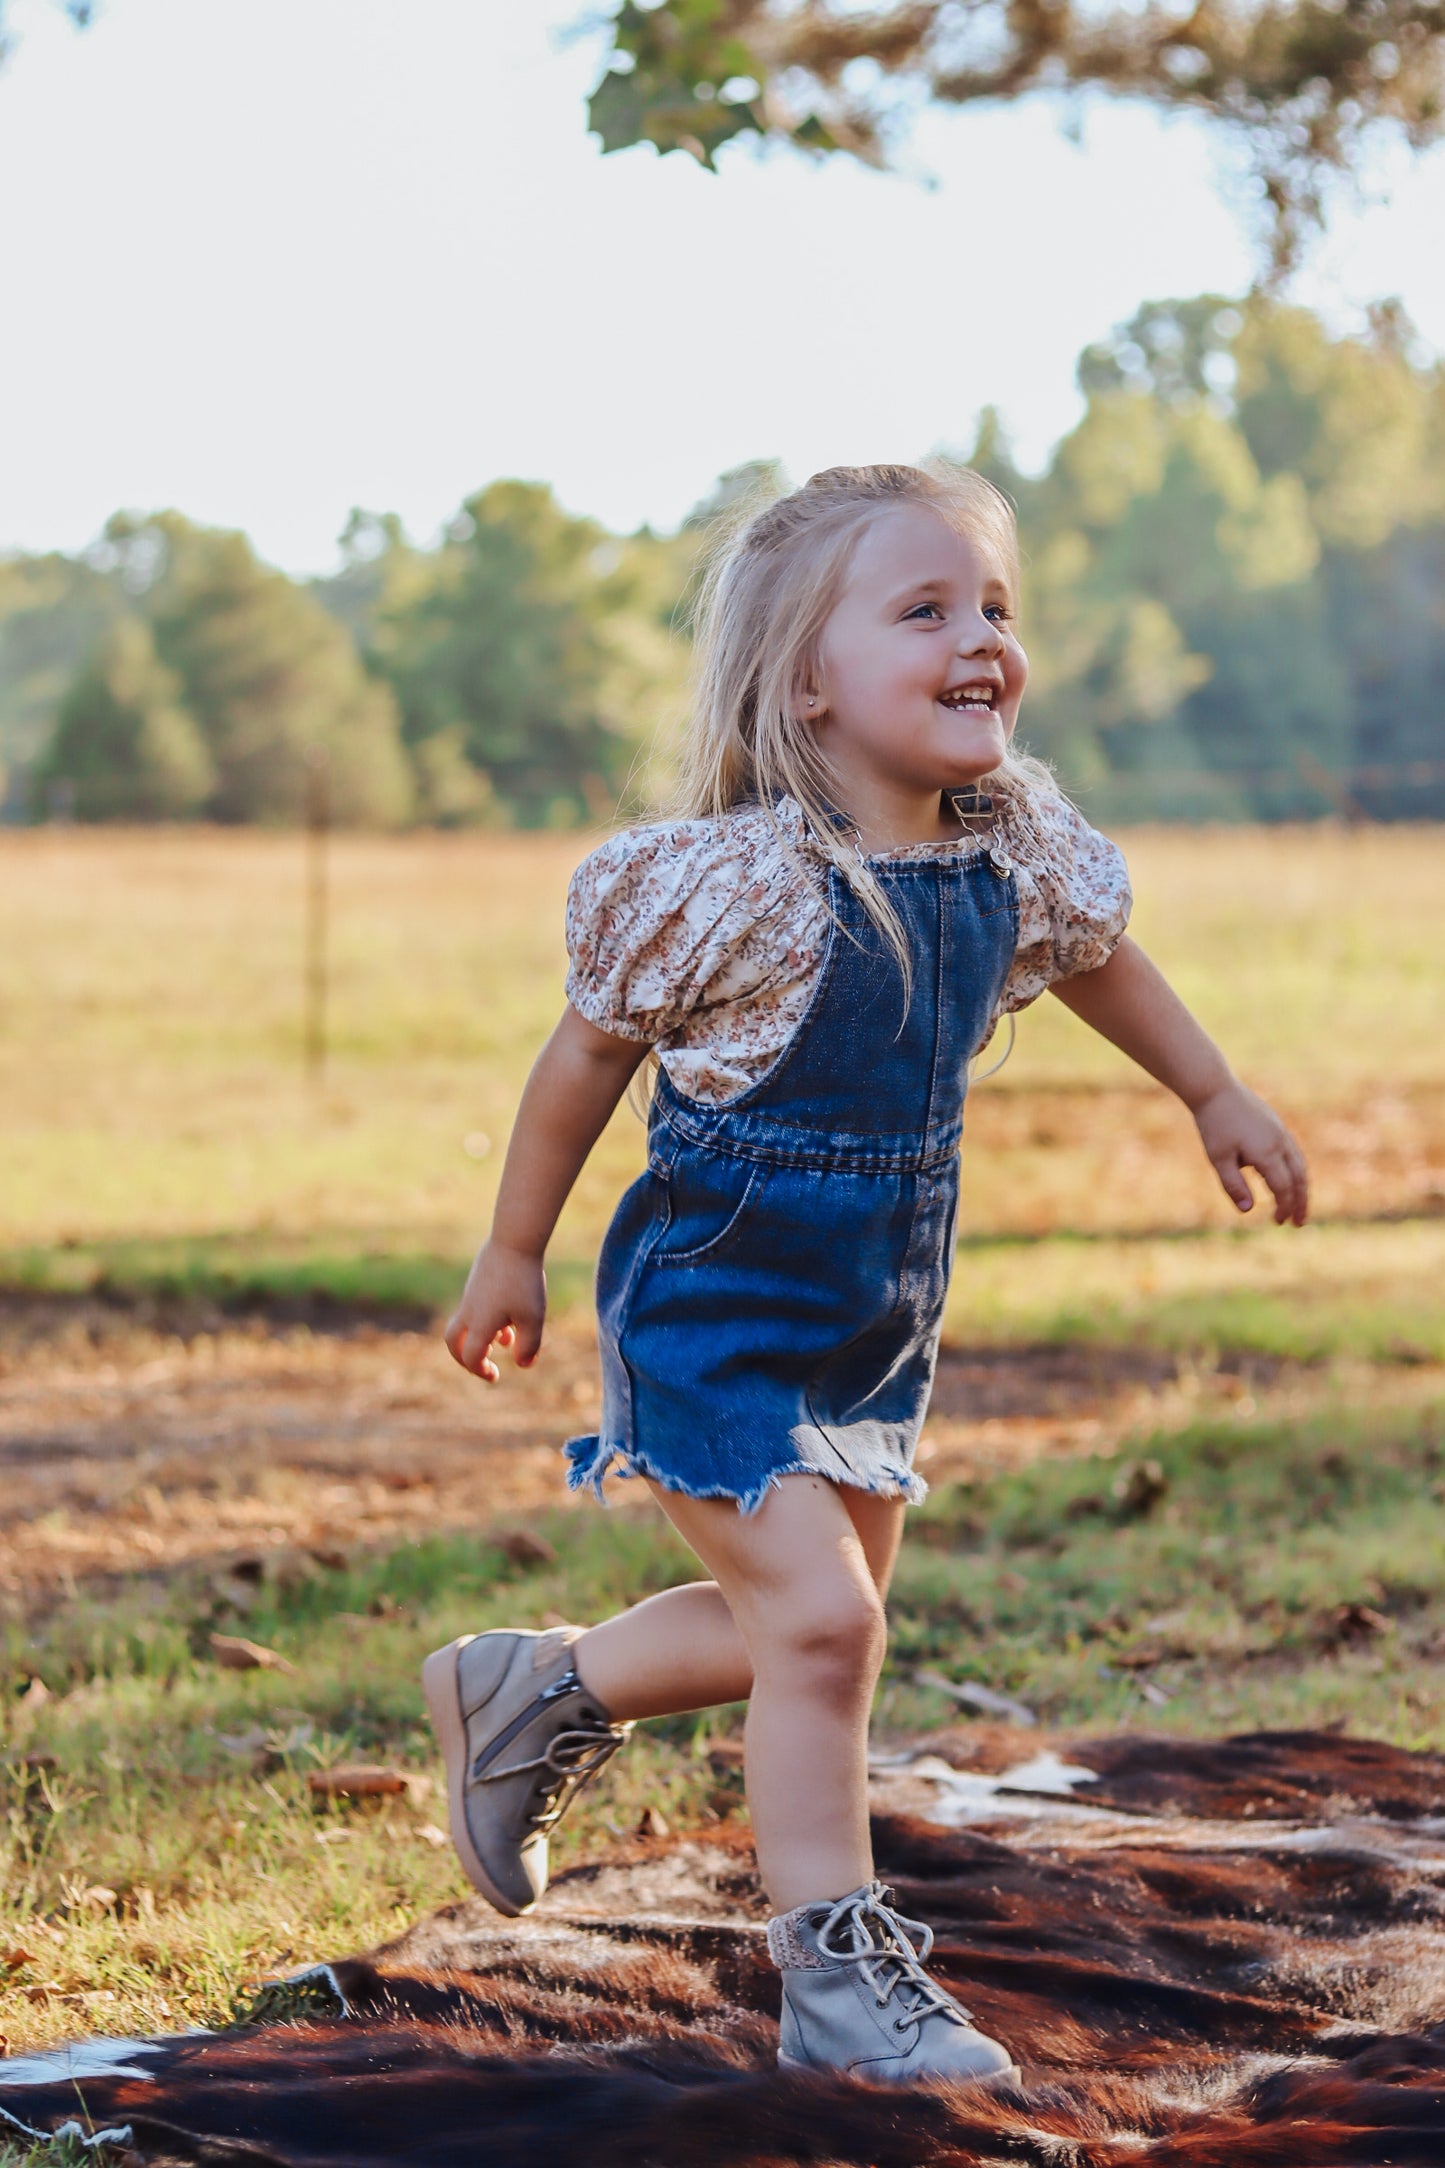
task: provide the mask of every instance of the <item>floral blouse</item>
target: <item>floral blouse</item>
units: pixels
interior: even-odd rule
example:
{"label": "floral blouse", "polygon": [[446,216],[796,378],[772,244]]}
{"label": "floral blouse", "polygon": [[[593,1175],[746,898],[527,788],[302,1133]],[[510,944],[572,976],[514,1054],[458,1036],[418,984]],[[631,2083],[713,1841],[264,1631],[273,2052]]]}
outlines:
{"label": "floral blouse", "polygon": [[[653,1045],[675,1088],[693,1100],[720,1105],[756,1084],[780,1055],[803,1018],[825,951],[829,926],[823,858],[794,799],[784,797],[775,808],[776,828],[762,809],[749,805],[720,816],[672,821],[620,831],[594,850],[573,876],[567,904],[568,1000],[584,1019],[607,1033]],[[1003,843],[1017,876],[1020,916],[1018,945],[996,1014],[1025,1008],[1055,982],[1104,963],[1126,928],[1132,899],[1123,855],[1059,793],[1033,789],[996,797],[996,820],[981,834],[900,849],[893,858],[964,857]]]}

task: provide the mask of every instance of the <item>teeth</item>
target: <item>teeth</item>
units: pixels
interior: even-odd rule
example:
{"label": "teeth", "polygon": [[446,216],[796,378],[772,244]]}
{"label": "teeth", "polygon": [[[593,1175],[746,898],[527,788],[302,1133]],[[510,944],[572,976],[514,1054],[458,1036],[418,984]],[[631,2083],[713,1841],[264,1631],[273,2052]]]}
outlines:
{"label": "teeth", "polygon": [[995,689],[987,684],[956,689],[943,697],[943,704],[953,706],[981,704],[991,706],[993,701]]}

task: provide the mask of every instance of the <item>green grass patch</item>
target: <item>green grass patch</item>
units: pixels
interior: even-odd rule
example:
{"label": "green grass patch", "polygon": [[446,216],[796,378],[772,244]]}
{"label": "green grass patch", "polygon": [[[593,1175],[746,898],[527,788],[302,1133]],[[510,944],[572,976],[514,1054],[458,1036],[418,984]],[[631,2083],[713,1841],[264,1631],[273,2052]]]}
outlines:
{"label": "green grass patch", "polygon": [[943,1490],[918,1518],[895,1582],[890,1722],[914,1726],[943,1716],[943,1697],[908,1683],[919,1665],[988,1684],[1021,1698],[1051,1722],[1092,1727],[1137,1722],[1196,1732],[1336,1722],[1411,1746],[1445,1744],[1445,1703],[1435,1651],[1445,1643],[1445,1410],[1438,1405],[1372,1414],[1359,1408],[1294,1422],[1213,1421],[1149,1442],[1136,1462],[1102,1458],[1038,1464],[1025,1472]]}
{"label": "green grass patch", "polygon": [[[471,1260],[465,1253],[418,1248],[406,1233],[392,1240],[370,1229],[362,1234],[326,1230],[305,1239],[242,1234],[81,1242],[0,1250],[0,1293],[64,1296],[91,1295],[128,1305],[152,1302],[207,1305],[225,1312],[324,1317],[327,1312],[422,1322],[446,1314],[455,1303]],[[554,1312],[566,1310],[591,1295],[592,1261],[562,1256],[548,1259],[549,1294]]]}
{"label": "green grass patch", "polygon": [[959,1343],[1149,1345],[1184,1354],[1253,1354],[1303,1362],[1340,1357],[1387,1364],[1445,1361],[1445,1314],[1436,1292],[1445,1279],[1445,1219],[1431,1217],[1384,1224],[1326,1224],[1298,1230],[1259,1226],[1130,1237],[1061,1233],[1044,1239],[974,1238],[960,1244],[945,1329]]}

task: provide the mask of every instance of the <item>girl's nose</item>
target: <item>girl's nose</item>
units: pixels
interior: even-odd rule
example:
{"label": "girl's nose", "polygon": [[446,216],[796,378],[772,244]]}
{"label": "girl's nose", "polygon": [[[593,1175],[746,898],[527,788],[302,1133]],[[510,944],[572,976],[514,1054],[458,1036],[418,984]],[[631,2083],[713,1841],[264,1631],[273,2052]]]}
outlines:
{"label": "girl's nose", "polygon": [[998,655],[1004,651],[1004,638],[1002,628],[992,620],[981,615],[970,624],[965,623],[960,630],[958,652],[965,656],[985,654]]}

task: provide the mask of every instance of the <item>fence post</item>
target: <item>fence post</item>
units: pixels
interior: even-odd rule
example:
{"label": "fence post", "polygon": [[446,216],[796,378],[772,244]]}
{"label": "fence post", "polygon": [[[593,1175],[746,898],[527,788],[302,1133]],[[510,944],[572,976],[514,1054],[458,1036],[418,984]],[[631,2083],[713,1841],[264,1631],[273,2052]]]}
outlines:
{"label": "fence post", "polygon": [[324,1081],[327,1052],[328,936],[328,839],[330,823],[330,759],[327,747],[315,743],[307,748],[305,955],[305,1002],[304,1043],[306,1072],[313,1085]]}

